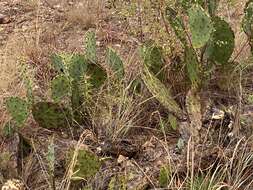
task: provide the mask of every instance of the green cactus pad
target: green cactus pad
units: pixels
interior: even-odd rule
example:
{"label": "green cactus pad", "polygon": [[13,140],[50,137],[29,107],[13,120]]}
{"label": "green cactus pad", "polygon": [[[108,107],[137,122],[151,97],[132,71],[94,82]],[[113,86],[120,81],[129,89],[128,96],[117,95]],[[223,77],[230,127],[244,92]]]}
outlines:
{"label": "green cactus pad", "polygon": [[144,67],[144,71],[142,75],[142,79],[145,84],[147,88],[150,92],[161,104],[178,118],[182,119],[184,116],[183,112],[175,100],[174,100],[172,95],[169,89],[157,78],[150,72],[146,66]]}
{"label": "green cactus pad", "polygon": [[107,50],[106,57],[106,62],[110,67],[115,74],[119,79],[122,79],[124,76],[124,69],[123,62],[118,54],[117,54],[115,50],[109,47]]}
{"label": "green cactus pad", "polygon": [[195,6],[193,6],[189,11],[189,22],[192,40],[192,44],[194,48],[200,48],[204,46],[208,41],[210,37],[213,30],[211,19],[201,6],[197,5]]}
{"label": "green cactus pad", "polygon": [[249,0],[246,4],[244,11],[244,15],[245,13],[242,23],[242,27],[244,31],[247,35],[248,36],[252,36],[253,28],[252,23],[253,25],[253,0]]}
{"label": "green cactus pad", "polygon": [[17,126],[16,122],[13,120],[9,120],[2,128],[1,132],[1,136],[2,134],[3,136],[9,138],[7,137],[12,137],[14,135],[15,131],[15,130]]}
{"label": "green cactus pad", "polygon": [[19,125],[21,125],[25,122],[28,117],[29,113],[29,107],[28,103],[24,100],[18,97],[10,97],[9,99],[8,97],[5,103],[6,103],[7,110],[10,114],[15,122]]}
{"label": "green cactus pad", "polygon": [[35,120],[39,125],[41,127],[45,128],[50,129],[67,128],[71,122],[71,111],[66,108],[58,104],[50,102],[39,102],[35,104],[34,104],[32,108],[32,114]]}
{"label": "green cactus pad", "polygon": [[179,0],[175,2],[177,3],[177,5],[182,8],[183,8],[184,11],[188,11],[188,8],[189,10],[194,3],[195,5],[198,4],[202,6],[203,8],[205,4],[205,0]]}
{"label": "green cactus pad", "polygon": [[167,7],[166,10],[166,19],[168,20],[176,35],[182,44],[185,46],[187,43],[185,29],[182,18],[177,15],[177,12],[173,9],[169,7]]}
{"label": "green cactus pad", "polygon": [[197,56],[193,48],[186,47],[185,50],[185,62],[187,70],[187,73],[193,87],[197,87],[198,86],[200,82],[199,73],[199,65],[198,61]]}
{"label": "green cactus pad", "polygon": [[[79,179],[83,179],[87,180],[95,176],[95,175],[99,170],[101,166],[101,162],[97,156],[95,154],[85,150],[79,150],[78,152],[77,159],[76,163],[74,167],[74,171],[75,173],[72,179],[72,180]],[[74,154],[74,150],[70,150],[66,158],[67,159],[65,163],[70,164]]]}
{"label": "green cactus pad", "polygon": [[103,84],[107,77],[107,74],[105,70],[100,66],[96,64],[88,64],[87,67],[87,71],[86,75],[87,73],[89,83],[91,84],[93,88],[98,88]]}
{"label": "green cactus pad", "polygon": [[52,99],[57,102],[58,101],[59,101],[63,98],[69,95],[70,93],[70,87],[71,89],[69,78],[64,75],[60,75],[56,76],[51,82],[51,85]]}
{"label": "green cactus pad", "polygon": [[97,62],[96,49],[96,43],[95,32],[89,31],[86,33],[85,40],[86,57],[90,62],[95,63]]}
{"label": "green cactus pad", "polygon": [[233,52],[235,45],[235,38],[233,30],[231,28],[227,22],[218,17],[213,18],[214,28],[215,29],[207,45],[206,53],[207,58],[219,64],[223,64],[227,63]]}
{"label": "green cactus pad", "polygon": [[216,13],[217,8],[218,10],[219,2],[221,0],[207,0],[206,4],[207,2],[207,4],[209,15],[212,17],[214,17]]}
{"label": "green cactus pad", "polygon": [[167,187],[170,179],[169,178],[170,174],[169,173],[169,169],[165,166],[164,166],[160,169],[159,178],[159,183],[160,187],[164,187],[163,188]]}
{"label": "green cactus pad", "polygon": [[87,69],[87,62],[84,56],[83,55],[75,54],[72,58],[68,68],[69,69],[69,73],[70,77],[74,79],[75,80],[80,81],[82,77],[85,73]]}
{"label": "green cactus pad", "polygon": [[62,57],[58,54],[54,54],[52,55],[51,56],[51,62],[54,69],[59,73],[65,73],[66,71],[65,65],[64,65]]}
{"label": "green cactus pad", "polygon": [[145,65],[149,68],[149,69],[159,80],[163,81],[165,77],[165,74],[163,70],[164,65],[164,61],[162,53],[162,49],[154,44],[147,43],[146,45],[145,43],[141,49],[141,56]]}

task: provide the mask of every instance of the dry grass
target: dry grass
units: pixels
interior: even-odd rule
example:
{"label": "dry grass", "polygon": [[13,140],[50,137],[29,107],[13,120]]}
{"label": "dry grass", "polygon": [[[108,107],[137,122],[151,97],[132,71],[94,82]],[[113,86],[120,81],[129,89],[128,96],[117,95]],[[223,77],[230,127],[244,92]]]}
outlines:
{"label": "dry grass", "polygon": [[87,29],[92,27],[96,27],[100,19],[103,15],[104,14],[103,12],[104,4],[103,0],[88,0],[86,1],[81,1],[77,3],[75,3],[71,9],[70,9],[66,15],[67,19],[70,23],[77,24],[81,25],[82,27]]}

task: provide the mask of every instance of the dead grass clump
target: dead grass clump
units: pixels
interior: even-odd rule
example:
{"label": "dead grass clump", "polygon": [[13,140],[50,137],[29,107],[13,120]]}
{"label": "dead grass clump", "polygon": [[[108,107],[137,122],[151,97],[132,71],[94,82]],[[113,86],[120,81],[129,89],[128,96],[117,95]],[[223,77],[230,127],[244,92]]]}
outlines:
{"label": "dead grass clump", "polygon": [[88,28],[95,27],[98,23],[100,17],[101,19],[101,17],[103,13],[103,1],[99,0],[89,0],[85,1],[82,1],[74,4],[72,8],[70,9],[66,15],[67,19],[70,23],[77,24],[81,25],[84,28]]}

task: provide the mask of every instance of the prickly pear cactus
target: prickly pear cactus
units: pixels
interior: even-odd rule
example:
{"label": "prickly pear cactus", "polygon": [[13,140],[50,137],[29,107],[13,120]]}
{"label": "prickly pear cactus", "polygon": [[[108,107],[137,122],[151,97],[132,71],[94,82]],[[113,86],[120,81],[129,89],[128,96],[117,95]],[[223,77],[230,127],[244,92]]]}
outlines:
{"label": "prickly pear cactus", "polygon": [[82,77],[85,73],[87,69],[87,62],[84,56],[83,55],[75,54],[74,56],[73,54],[73,58],[72,56],[71,62],[68,67],[70,77],[75,80],[80,81]]}
{"label": "prickly pear cactus", "polygon": [[70,82],[67,76],[63,75],[57,75],[51,82],[51,87],[52,99],[56,102],[57,102],[61,100],[65,97],[69,95],[71,89]]}
{"label": "prickly pear cactus", "polygon": [[71,111],[64,107],[59,104],[50,102],[38,102],[32,106],[32,114],[35,120],[39,125],[40,126],[44,128],[51,129],[65,128],[69,126],[71,123]]}
{"label": "prickly pear cactus", "polygon": [[168,186],[169,180],[169,176],[170,176],[168,168],[166,166],[162,166],[164,167],[161,167],[159,175],[159,184],[161,188],[166,188]]}
{"label": "prickly pear cactus", "polygon": [[161,104],[178,118],[182,119],[184,116],[183,112],[177,103],[173,98],[169,89],[157,78],[150,72],[146,66],[144,67],[144,71],[142,75],[142,79],[146,86],[150,92]]}
{"label": "prickly pear cactus", "polygon": [[105,81],[107,77],[107,74],[105,70],[100,66],[96,64],[89,64],[87,65],[87,69],[86,76],[87,74],[89,84],[91,84],[92,88],[99,88]]}
{"label": "prickly pear cactus", "polygon": [[96,43],[95,32],[91,31],[89,31],[86,33],[85,40],[86,57],[90,62],[95,63],[97,62],[96,47]]}
{"label": "prickly pear cactus", "polygon": [[5,103],[6,103],[6,107],[8,112],[9,112],[13,119],[18,125],[23,125],[26,120],[29,114],[29,107],[28,103],[24,100],[18,97],[11,97],[7,99]]}
{"label": "prickly pear cactus", "polygon": [[245,14],[242,22],[242,26],[245,33],[249,36],[251,36],[253,31],[252,28],[253,30],[252,26],[253,22],[253,0],[249,0],[246,4],[244,11],[244,15]]}
{"label": "prickly pear cactus", "polygon": [[192,40],[192,44],[194,48],[200,48],[204,46],[208,41],[210,37],[213,30],[213,26],[211,20],[211,19],[208,14],[204,11],[202,7],[198,5],[193,5],[189,11],[189,24]]}
{"label": "prickly pear cactus", "polygon": [[12,137],[14,135],[16,127],[17,127],[17,125],[15,121],[16,120],[9,120],[2,128],[1,135],[4,135],[2,136],[9,138],[7,137]]}
{"label": "prickly pear cactus", "polygon": [[154,44],[147,43],[146,45],[145,43],[141,49],[141,55],[144,63],[149,69],[159,80],[163,81],[165,77],[165,73],[163,69],[164,65],[164,61],[162,53],[162,49],[157,46]]}
{"label": "prickly pear cactus", "polygon": [[[85,150],[79,150],[78,152],[76,164],[75,163],[74,170],[75,174],[71,177],[73,177],[72,180],[78,180],[83,179],[87,180],[94,176],[99,170],[101,166],[101,162],[97,156],[95,154]],[[66,164],[70,164],[70,163],[73,158],[74,154],[74,150],[69,150],[71,151],[67,153]]]}
{"label": "prickly pear cactus", "polygon": [[219,2],[221,0],[207,0],[206,2],[207,4],[208,12],[211,17],[214,17],[216,14],[217,8],[218,10]]}
{"label": "prickly pear cactus", "polygon": [[54,69],[59,73],[65,73],[66,71],[65,65],[64,65],[62,57],[58,54],[54,54],[52,55],[51,56],[51,62]]}
{"label": "prickly pear cactus", "polygon": [[198,62],[197,56],[193,48],[187,47],[185,49],[185,62],[187,70],[187,73],[192,85],[192,87],[198,87],[198,86],[200,82],[199,74],[200,72],[200,67],[199,69],[200,64]]}
{"label": "prickly pear cactus", "polygon": [[106,62],[110,67],[115,74],[119,79],[122,79],[124,75],[124,69],[123,62],[120,57],[116,52],[114,49],[110,48],[107,49],[106,58]]}
{"label": "prickly pear cactus", "polygon": [[227,63],[233,52],[235,45],[235,36],[233,31],[227,22],[216,16],[213,20],[214,30],[209,41],[207,45],[206,54],[207,58],[219,64],[223,64]]}
{"label": "prickly pear cactus", "polygon": [[251,47],[251,51],[253,54],[253,0],[249,0],[246,4],[244,11],[244,17],[242,23],[242,27],[244,31],[248,37],[250,43],[249,43]]}
{"label": "prickly pear cactus", "polygon": [[177,2],[176,0],[176,5],[180,7],[185,11],[186,11],[191,8],[192,5],[194,4],[198,4],[203,7],[205,6],[205,0],[178,0]]}
{"label": "prickly pear cactus", "polygon": [[169,7],[167,7],[166,10],[166,18],[170,24],[170,25],[173,29],[177,37],[184,46],[187,44],[185,29],[185,27],[183,23],[183,21],[181,17],[177,15],[177,12],[173,9]]}

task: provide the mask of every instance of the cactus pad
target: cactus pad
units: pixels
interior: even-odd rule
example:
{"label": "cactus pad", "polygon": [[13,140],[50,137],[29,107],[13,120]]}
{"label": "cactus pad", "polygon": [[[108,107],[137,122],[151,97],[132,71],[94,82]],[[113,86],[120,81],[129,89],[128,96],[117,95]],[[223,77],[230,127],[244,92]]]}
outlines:
{"label": "cactus pad", "polygon": [[205,0],[179,0],[175,2],[177,3],[176,4],[184,10],[182,11],[186,11],[191,8],[191,7],[194,3],[195,5],[198,4],[202,6],[203,8],[205,5]]}
{"label": "cactus pad", "polygon": [[207,5],[209,14],[211,17],[215,16],[217,8],[218,8],[219,2],[221,0],[207,0],[206,4],[207,2]]}
{"label": "cactus pad", "polygon": [[199,65],[197,57],[195,52],[193,48],[186,47],[185,50],[185,62],[187,70],[187,73],[193,87],[197,87],[198,86],[200,82],[199,75]]}
{"label": "cactus pad", "polygon": [[192,40],[192,44],[194,48],[200,48],[204,46],[208,41],[211,35],[213,28],[211,20],[207,13],[205,12],[201,6],[197,5],[195,6],[193,6],[189,11],[189,22]]}
{"label": "cactus pad", "polygon": [[116,52],[114,49],[110,48],[107,49],[106,58],[106,62],[110,67],[115,74],[119,79],[122,79],[124,75],[124,69],[123,62],[120,57]]}
{"label": "cactus pad", "polygon": [[219,64],[222,64],[227,63],[233,52],[235,45],[235,38],[233,30],[231,28],[227,22],[218,17],[213,18],[214,28],[215,29],[207,45],[206,54],[207,58]]}
{"label": "cactus pad", "polygon": [[183,118],[184,118],[183,112],[175,100],[174,100],[172,95],[170,91],[164,84],[160,82],[160,80],[155,77],[148,69],[145,65],[144,70],[144,71],[142,75],[142,79],[146,86],[150,92],[161,104],[178,118],[182,119]]}
{"label": "cactus pad", "polygon": [[53,100],[57,102],[57,101],[61,101],[60,100],[68,95],[69,95],[70,91],[70,82],[68,78],[64,75],[60,75],[56,76],[52,81],[51,84],[51,88],[52,96]]}
{"label": "cactus pad", "polygon": [[85,57],[82,55],[77,54],[73,55],[73,56],[71,60],[71,63],[69,65],[69,73],[70,77],[74,79],[75,80],[80,81],[82,77],[85,73],[87,69],[87,65]]}
{"label": "cactus pad", "polygon": [[18,125],[22,125],[26,120],[29,114],[29,108],[28,103],[24,100],[18,97],[11,97],[7,99],[5,103],[8,111],[14,120]]}
{"label": "cactus pad", "polygon": [[50,102],[39,102],[35,104],[34,104],[32,108],[32,114],[35,120],[41,127],[49,129],[65,128],[68,127],[71,122],[71,111],[66,108],[58,104]]}
{"label": "cactus pad", "polygon": [[[101,166],[101,162],[97,156],[95,154],[85,150],[79,150],[78,152],[77,159],[76,163],[74,167],[75,173],[73,177],[73,180],[78,179],[83,179],[87,180],[94,176],[99,170]],[[66,160],[66,164],[70,164],[74,154],[74,150],[70,150],[68,153]]]}
{"label": "cactus pad", "polygon": [[178,38],[183,45],[186,45],[187,43],[185,31],[185,29],[182,18],[178,16],[176,11],[169,7],[167,7],[166,10],[166,18],[169,22],[175,33]]}
{"label": "cactus pad", "polygon": [[52,65],[57,72],[60,73],[65,73],[66,70],[64,69],[66,69],[64,64],[63,61],[62,57],[61,56],[57,54],[53,54],[52,56],[51,54],[51,61]]}
{"label": "cactus pad", "polygon": [[85,46],[86,52],[86,57],[90,62],[95,63],[97,62],[96,49],[96,42],[95,33],[91,31],[88,31],[86,34],[85,38],[85,42],[86,48]]}
{"label": "cactus pad", "polygon": [[96,64],[88,64],[87,67],[87,71],[86,75],[87,73],[89,83],[91,84],[93,88],[98,88],[103,84],[107,77],[107,74],[105,70],[100,66]]}
{"label": "cactus pad", "polygon": [[165,76],[163,69],[164,65],[164,61],[162,53],[162,49],[154,44],[147,43],[147,44],[142,47],[141,51],[141,55],[143,59],[144,63],[149,69],[159,80],[163,81]]}
{"label": "cactus pad", "polygon": [[247,35],[248,36],[252,36],[252,31],[253,27],[252,29],[253,19],[253,0],[249,0],[246,4],[244,11],[244,15],[245,14],[242,22],[242,26],[244,31]]}

